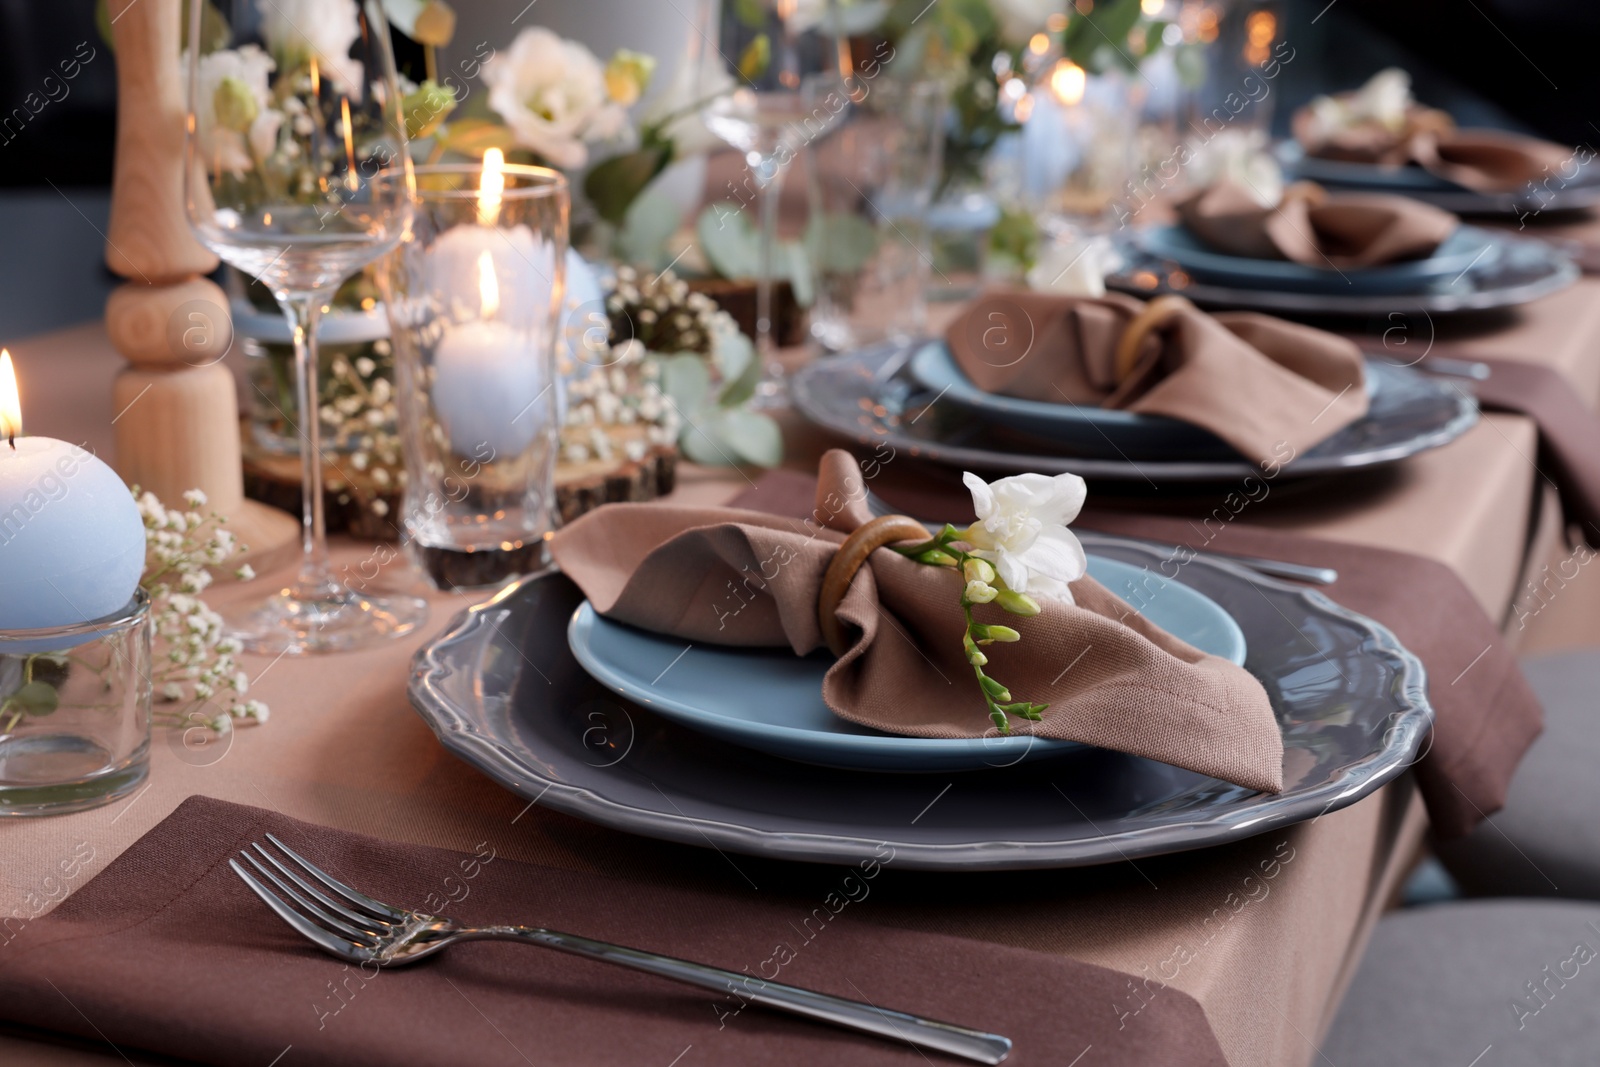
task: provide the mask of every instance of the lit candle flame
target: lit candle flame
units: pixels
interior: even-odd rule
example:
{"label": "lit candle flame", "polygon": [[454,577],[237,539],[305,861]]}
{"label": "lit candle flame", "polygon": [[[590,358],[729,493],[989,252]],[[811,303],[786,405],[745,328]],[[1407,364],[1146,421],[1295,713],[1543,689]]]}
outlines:
{"label": "lit candle flame", "polygon": [[309,67],[310,87],[311,95],[315,97],[320,95],[320,75],[318,62],[316,56],[313,55],[309,57]]}
{"label": "lit candle flame", "polygon": [[354,156],[352,123],[348,98],[340,96],[341,113],[348,168],[345,180],[346,188],[352,192],[359,191],[359,176]]}
{"label": "lit candle flame", "polygon": [[504,153],[498,148],[490,148],[484,153],[478,200],[478,220],[480,225],[495,226],[501,206],[505,184],[504,167]]}
{"label": "lit candle flame", "polygon": [[492,319],[498,311],[500,304],[499,288],[492,255],[486,248],[481,252],[478,263],[481,314],[484,319]]}
{"label": "lit candle flame", "polygon": [[1086,90],[1086,73],[1083,68],[1069,60],[1061,59],[1052,70],[1049,81],[1052,92],[1064,106],[1074,106],[1082,101]]}
{"label": "lit candle flame", "polygon": [[0,348],[0,435],[9,440],[13,449],[15,437],[22,432],[22,419],[18,386],[13,363],[8,351]]}

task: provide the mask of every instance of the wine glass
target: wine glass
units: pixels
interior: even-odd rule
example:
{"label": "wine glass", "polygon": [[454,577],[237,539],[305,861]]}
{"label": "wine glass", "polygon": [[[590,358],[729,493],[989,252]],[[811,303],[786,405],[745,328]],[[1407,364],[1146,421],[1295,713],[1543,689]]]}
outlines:
{"label": "wine glass", "polygon": [[387,22],[379,0],[225,0],[191,4],[186,46],[189,83],[184,197],[191,227],[202,244],[271,291],[288,321],[294,342],[297,412],[284,414],[301,436],[304,553],[294,582],[229,626],[247,650],[266,653],[313,653],[361,648],[411,632],[426,618],[427,602],[410,596],[367,596],[344,587],[332,576],[325,536],[317,345],[318,318],[343,280],[394,249],[410,223],[412,178]]}
{"label": "wine glass", "polygon": [[[757,262],[756,348],[765,374],[755,393],[756,406],[777,406],[787,402],[787,382],[782,365],[776,359],[772,303],[779,202],[785,175],[799,152],[835,127],[849,106],[854,79],[848,41],[840,35],[836,0],[742,0],[724,5],[713,37],[717,49],[702,63],[699,95],[704,125],[713,134],[744,154],[745,169],[716,197],[747,209],[753,206],[759,218],[759,250]],[[719,214],[716,226],[738,224]]]}

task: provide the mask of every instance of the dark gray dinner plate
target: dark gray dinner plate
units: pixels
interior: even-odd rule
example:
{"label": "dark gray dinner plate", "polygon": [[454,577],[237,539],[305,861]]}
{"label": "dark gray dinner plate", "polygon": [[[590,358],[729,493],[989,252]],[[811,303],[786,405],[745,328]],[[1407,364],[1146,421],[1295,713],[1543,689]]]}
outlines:
{"label": "dark gray dinner plate", "polygon": [[[1218,440],[1205,448],[1195,427],[1176,444],[1162,432],[1172,421],[1118,412],[1128,426],[1086,420],[1046,433],[1021,434],[998,424],[992,414],[975,411],[919,381],[910,364],[926,341],[890,343],[814,362],[798,372],[791,384],[794,404],[809,420],[873,449],[884,445],[916,457],[964,469],[1008,473],[1075,473],[1085,478],[1157,486],[1165,482],[1220,482],[1263,475],[1264,465],[1251,463]],[[1261,458],[1274,479],[1288,479],[1383,466],[1450,442],[1475,424],[1478,414],[1475,400],[1461,388],[1378,358],[1368,358],[1369,413],[1303,453]]]}
{"label": "dark gray dinner plate", "polygon": [[1283,316],[1343,317],[1428,316],[1475,312],[1520,306],[1570,286],[1580,278],[1579,268],[1559,249],[1544,241],[1503,237],[1492,243],[1496,254],[1484,256],[1454,277],[1437,279],[1412,290],[1381,293],[1364,292],[1353,284],[1348,291],[1303,291],[1269,284],[1226,283],[1198,278],[1169,259],[1151,253],[1130,238],[1118,242],[1124,265],[1104,280],[1107,287],[1145,298],[1175,292],[1204,307],[1258,311]]}
{"label": "dark gray dinner plate", "polygon": [[1278,144],[1276,154],[1290,178],[1313,181],[1335,190],[1390,193],[1415,198],[1459,215],[1486,216],[1511,216],[1580,210],[1600,204],[1600,175],[1592,168],[1585,173],[1579,164],[1571,177],[1557,173],[1510,191],[1477,192],[1435,175],[1416,165],[1392,166],[1308,157],[1301,145],[1291,140]]}
{"label": "dark gray dinner plate", "polygon": [[[739,748],[680,726],[616,696],[586,674],[567,648],[565,628],[583,595],[556,572],[526,579],[461,614],[415,656],[409,698],[446,748],[529,801],[608,827],[697,846],[796,860],[851,864],[892,847],[896,865],[932,869],[978,870],[1081,866],[1206,847],[1262,833],[1352,804],[1395,777],[1415,758],[1432,722],[1422,665],[1384,627],[1304,588],[1268,579],[1214,558],[1200,557],[1180,567],[1182,581],[1215,600],[1237,620],[1248,640],[1246,667],[1264,684],[1283,731],[1285,791],[1267,795],[1160,763],[1089,747],[1056,758],[960,774],[889,774],[821,768]],[[1082,538],[1088,550],[1160,573],[1167,551],[1087,532]],[[1138,589],[1115,590],[1133,600]]]}

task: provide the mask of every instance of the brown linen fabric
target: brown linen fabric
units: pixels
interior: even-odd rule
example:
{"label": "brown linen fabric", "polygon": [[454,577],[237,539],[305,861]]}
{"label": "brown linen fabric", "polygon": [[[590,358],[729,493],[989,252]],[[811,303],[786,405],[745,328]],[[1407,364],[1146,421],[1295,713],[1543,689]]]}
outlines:
{"label": "brown linen fabric", "polygon": [[[1528,416],[1536,423],[1539,433],[1538,470],[1558,489],[1569,525],[1577,527],[1587,545],[1600,548],[1600,417],[1582,402],[1567,379],[1554,368],[1517,360],[1485,358],[1474,353],[1464,357],[1490,366],[1489,378],[1470,385],[1484,409],[1513,412]],[[1451,354],[1446,346],[1437,346],[1431,353],[1442,356]],[[1457,382],[1459,389],[1468,384]]]}
{"label": "brown linen fabric", "polygon": [[1146,339],[1127,382],[1116,382],[1114,357],[1118,339],[1145,305],[1131,296],[1069,297],[1023,291],[999,291],[979,296],[950,323],[945,339],[958,366],[979,389],[1001,395],[1075,405],[1091,405],[1177,419],[1209,430],[1255,463],[1308,449],[1367,413],[1363,357],[1354,342],[1320,330],[1251,312],[1210,314],[1186,308]]}
{"label": "brown linen fabric", "polygon": [[1460,224],[1455,215],[1409,197],[1380,194],[1331,194],[1307,181],[1290,186],[1279,205],[1263,208],[1245,188],[1225,179],[1182,200],[1175,208],[1184,226],[1216,251],[1241,257],[1284,260],[1330,270],[1363,268],[1428,257]]}
{"label": "brown linen fabric", "polygon": [[1515,133],[1490,129],[1457,129],[1446,112],[1413,105],[1402,130],[1394,131],[1375,124],[1334,131],[1322,130],[1308,107],[1297,111],[1292,122],[1294,135],[1309,155],[1336,160],[1396,166],[1414,164],[1466,188],[1481,192],[1509,192],[1549,176],[1572,160],[1573,150],[1558,144]]}
{"label": "brown linen fabric", "polygon": [[[1013,732],[1077,741],[1165,762],[1262,791],[1282,790],[1282,741],[1268,696],[1252,675],[1228,661],[1205,654],[1155,626],[1091,578],[1072,583],[1075,606],[1043,599],[1041,615],[1021,620],[990,604],[973,608],[979,622],[1016,626],[1023,641],[985,646],[988,674],[1008,687],[1014,698],[1050,705],[1036,724],[1013,718]],[[868,519],[862,475],[849,454],[835,449],[823,457],[813,516],[820,526],[751,511],[642,504],[609,504],[556,533],[551,554],[603,615],[694,642],[741,646],[789,647],[802,656],[823,646],[816,609],[822,578],[842,535]],[[821,694],[832,711],[847,720],[896,734],[940,738],[982,737],[994,730],[983,699],[962,650],[961,575],[880,548],[856,576],[837,613],[853,640],[827,673]]]}
{"label": "brown linen fabric", "polygon": [[[1454,571],[1442,563],[1407,553],[1313,538],[1256,527],[1222,509],[1223,518],[1201,514],[1192,519],[1087,509],[1075,525],[1205,551],[1269,558],[1337,569],[1337,583],[1319,590],[1338,603],[1382,622],[1423,662],[1428,674],[1428,695],[1436,713],[1435,727],[1415,770],[1435,833],[1442,837],[1461,837],[1504,804],[1508,784],[1527,748],[1542,730],[1542,708],[1498,629]],[[892,485],[875,482],[872,489],[908,514],[927,520],[961,522],[971,515],[971,503],[953,473],[924,468],[914,482]],[[811,491],[810,479],[792,472],[773,472],[733,504],[798,515]]]}
{"label": "brown linen fabric", "polygon": [[26,924],[0,955],[0,1020],[201,1063],[396,1067],[483,1062],[632,1067],[671,1063],[693,1045],[693,1064],[743,1065],[954,1063],[940,1055],[747,1006],[734,991],[722,996],[596,962],[519,944],[465,943],[421,964],[391,971],[342,963],[316,949],[271,913],[228,868],[225,861],[270,831],[302,855],[377,898],[476,924],[533,923],[710,964],[781,982],[1004,1034],[1015,1042],[1008,1066],[1063,1064],[1092,1044],[1097,1064],[1226,1067],[1200,1004],[1184,993],[1155,983],[1135,1025],[1123,1026],[1112,1009],[1145,979],[1057,955],[869,923],[848,909],[893,862],[893,852],[839,872],[834,891],[811,897],[667,885],[514,862],[482,845],[475,855],[387,842],[205,797],[191,797],[49,915]]}

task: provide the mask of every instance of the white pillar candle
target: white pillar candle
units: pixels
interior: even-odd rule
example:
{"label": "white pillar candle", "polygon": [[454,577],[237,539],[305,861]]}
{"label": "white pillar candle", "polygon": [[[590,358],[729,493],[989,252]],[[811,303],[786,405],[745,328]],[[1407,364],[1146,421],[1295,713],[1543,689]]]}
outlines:
{"label": "white pillar candle", "polygon": [[146,547],[143,523],[128,488],[108,466],[79,446],[49,438],[21,436],[21,416],[16,381],[9,354],[0,350],[0,631],[65,627],[82,624],[119,612],[131,602],[143,572]]}
{"label": "white pillar candle", "polygon": [[[434,412],[446,431],[452,452],[484,461],[520,456],[541,433],[550,432],[556,398],[551,394],[554,360],[550,334],[555,272],[546,246],[542,257],[530,231],[524,225],[507,232],[481,226],[462,226],[443,234],[431,254],[432,292],[444,303],[441,335],[434,352],[432,398]],[[475,259],[464,263],[465,256],[475,250]]]}

